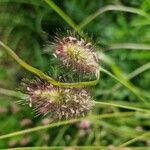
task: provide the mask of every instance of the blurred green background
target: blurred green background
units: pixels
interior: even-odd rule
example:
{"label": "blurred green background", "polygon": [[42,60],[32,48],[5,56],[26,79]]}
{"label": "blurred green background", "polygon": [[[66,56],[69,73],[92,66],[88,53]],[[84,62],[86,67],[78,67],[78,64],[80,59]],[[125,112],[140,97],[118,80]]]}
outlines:
{"label": "blurred green background", "polygon": [[[150,107],[150,49],[150,0],[90,0],[54,0],[53,2],[61,9],[77,24],[82,25],[88,20],[81,30],[89,35],[95,43],[97,51],[101,59],[99,64],[110,71],[123,81],[130,82],[132,88],[137,90],[139,94],[147,101],[147,105],[140,100],[127,88],[121,85],[109,76],[102,72],[99,84],[92,88],[92,96],[96,101],[105,102],[113,104],[118,104],[122,106],[128,105],[135,108],[134,115],[126,117],[113,117],[108,119],[86,120],[85,122],[62,126],[44,130],[0,140],[0,148],[43,146],[70,146],[74,145],[87,146],[105,146],[101,149],[111,149],[141,135],[141,134],[150,132],[150,116],[143,112],[136,109],[141,108],[147,111]],[[74,30],[54,9],[51,4],[46,3],[51,0],[0,0],[0,40],[10,47],[24,60],[31,65],[49,74],[53,74],[57,73],[55,66],[56,62],[52,60],[51,55],[47,52],[45,48],[48,42],[54,40],[55,33],[66,35],[66,30]],[[31,113],[31,109],[27,106],[23,106],[17,103],[20,99],[16,92],[19,88],[22,78],[33,78],[34,76],[22,68],[0,48],[0,135],[6,134],[20,130],[50,123],[52,119],[40,117],[36,118],[34,113]],[[92,114],[119,113],[125,112],[130,110],[108,105],[100,105],[92,110]],[[138,147],[144,150],[150,148],[150,134],[128,145],[134,147]],[[88,125],[87,129],[83,129],[82,123]]]}

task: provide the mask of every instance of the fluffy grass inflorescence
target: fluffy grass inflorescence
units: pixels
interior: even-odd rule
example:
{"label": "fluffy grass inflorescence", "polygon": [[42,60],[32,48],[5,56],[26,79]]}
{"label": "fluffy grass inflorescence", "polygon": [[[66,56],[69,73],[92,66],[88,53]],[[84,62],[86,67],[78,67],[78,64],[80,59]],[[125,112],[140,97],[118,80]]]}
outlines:
{"label": "fluffy grass inflorescence", "polygon": [[62,61],[63,65],[70,68],[74,71],[82,73],[93,74],[97,74],[97,73],[99,70],[98,62],[98,58],[94,49],[94,46],[89,42],[87,42],[81,38],[80,40],[74,36],[71,35],[63,38],[56,38],[54,44],[54,56],[58,58],[58,59]]}
{"label": "fluffy grass inflorescence", "polygon": [[27,102],[31,108],[33,106],[35,111],[40,115],[48,115],[52,118],[57,119],[65,119],[77,117],[86,115],[91,109],[93,105],[94,104],[88,91],[86,88],[61,88],[53,85],[44,81],[38,80],[34,80],[32,81],[28,81],[28,83],[25,83],[26,93],[28,96]]}
{"label": "fluffy grass inflorescence", "polygon": [[[28,103],[30,107],[34,106],[34,112],[35,110],[38,115],[47,115],[55,119],[64,119],[73,118],[86,115],[91,109],[94,104],[94,101],[93,101],[87,88],[85,87],[68,87],[70,88],[56,86],[48,82],[43,80],[37,79],[38,80],[33,80],[25,83],[26,94],[28,95],[27,103]],[[71,35],[66,37],[60,38],[56,38],[53,47],[54,56],[56,56],[64,65],[66,67],[70,69],[74,72],[80,73],[87,74],[92,76],[94,73],[97,77],[99,71],[98,60],[96,53],[94,50],[94,46],[90,45],[92,44],[81,39],[75,37],[77,36],[73,36]]]}

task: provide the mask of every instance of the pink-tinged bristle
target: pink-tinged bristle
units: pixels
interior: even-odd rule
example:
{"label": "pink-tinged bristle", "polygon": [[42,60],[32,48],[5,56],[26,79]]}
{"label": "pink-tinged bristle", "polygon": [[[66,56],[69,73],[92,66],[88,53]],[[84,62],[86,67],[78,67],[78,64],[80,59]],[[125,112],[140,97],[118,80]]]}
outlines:
{"label": "pink-tinged bristle", "polygon": [[58,59],[60,59],[65,66],[68,67],[72,68],[74,71],[78,72],[82,72],[90,74],[95,74],[98,70],[99,69],[98,64],[98,58],[96,53],[94,50],[94,48],[91,43],[89,43],[83,40],[84,39],[78,40],[77,38],[70,36],[57,40],[54,44],[54,52]]}
{"label": "pink-tinged bristle", "polygon": [[46,82],[38,80],[39,81],[29,82],[28,82],[25,88],[26,88],[26,92],[28,95],[29,99],[27,99],[27,103],[33,107],[37,113],[37,115],[41,114],[42,115],[48,115],[53,118],[56,119],[65,119],[77,117],[85,115],[90,111],[94,104],[87,89],[83,88],[62,88],[55,86],[52,85]]}

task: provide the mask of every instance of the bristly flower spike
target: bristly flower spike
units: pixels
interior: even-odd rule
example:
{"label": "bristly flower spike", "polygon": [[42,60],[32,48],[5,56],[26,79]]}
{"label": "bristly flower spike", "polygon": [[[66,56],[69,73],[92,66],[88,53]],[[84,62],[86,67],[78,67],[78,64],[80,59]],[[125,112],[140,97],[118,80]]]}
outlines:
{"label": "bristly flower spike", "polygon": [[57,38],[56,39],[54,43],[54,56],[58,58],[58,59],[62,61],[63,65],[66,65],[64,66],[69,67],[75,71],[78,72],[90,74],[95,74],[97,75],[99,71],[98,58],[94,49],[94,47],[91,43],[87,42],[81,38],[80,40],[75,37],[71,36],[68,36],[61,39]]}
{"label": "bristly flower spike", "polygon": [[37,114],[46,115],[50,116],[51,118],[58,119],[64,119],[73,118],[86,115],[91,109],[94,104],[93,100],[92,100],[90,95],[87,89],[85,88],[61,88],[53,85],[44,81],[39,80],[36,80],[32,81],[28,81],[28,83],[24,83],[26,89],[26,93],[28,96],[27,102],[31,108],[33,106]]}

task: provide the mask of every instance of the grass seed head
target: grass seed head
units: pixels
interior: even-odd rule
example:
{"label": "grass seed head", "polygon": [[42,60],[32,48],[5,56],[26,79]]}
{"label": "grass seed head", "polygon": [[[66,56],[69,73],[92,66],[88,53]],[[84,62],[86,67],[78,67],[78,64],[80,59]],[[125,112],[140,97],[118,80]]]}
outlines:
{"label": "grass seed head", "polygon": [[31,108],[33,106],[35,111],[40,115],[50,115],[52,118],[57,119],[65,119],[77,117],[86,115],[91,109],[94,103],[93,102],[91,99],[91,97],[87,89],[83,88],[61,88],[53,85],[44,81],[38,80],[33,80],[35,81],[30,81],[26,84],[25,89],[26,87],[26,92],[28,96],[27,102]]}
{"label": "grass seed head", "polygon": [[94,45],[93,47],[91,43],[84,41],[86,40],[80,39],[80,40],[75,37],[71,36],[68,36],[61,39],[57,38],[55,41],[54,46],[54,56],[61,60],[63,64],[67,67],[69,67],[73,69],[74,71],[78,72],[82,72],[90,74],[96,74],[98,71],[98,58],[95,51],[94,50]]}

